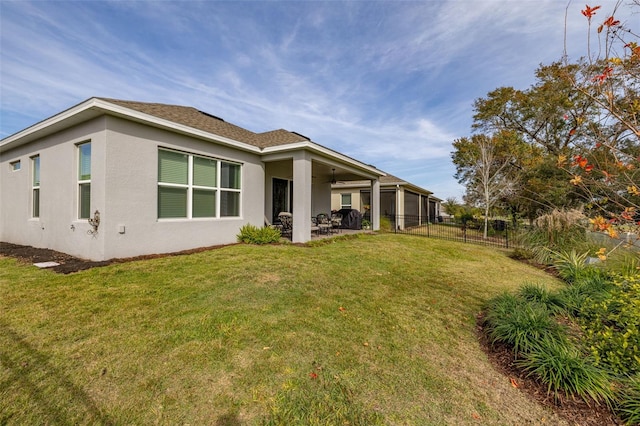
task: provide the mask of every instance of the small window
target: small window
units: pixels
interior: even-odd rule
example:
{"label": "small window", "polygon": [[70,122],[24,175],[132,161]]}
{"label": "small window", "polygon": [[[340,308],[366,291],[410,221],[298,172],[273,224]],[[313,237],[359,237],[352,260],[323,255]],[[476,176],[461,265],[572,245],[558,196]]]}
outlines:
{"label": "small window", "polygon": [[10,162],[11,170],[14,171],[19,171],[21,168],[21,162],[20,160],[16,160],[18,161]]}
{"label": "small window", "polygon": [[37,218],[40,216],[40,156],[38,155],[31,158],[32,162],[32,217]]}
{"label": "small window", "polygon": [[78,217],[81,219],[88,219],[90,216],[91,190],[91,143],[89,142],[78,145]]}
{"label": "small window", "polygon": [[346,194],[341,194],[341,209],[351,209],[352,207],[352,196],[351,192]]}

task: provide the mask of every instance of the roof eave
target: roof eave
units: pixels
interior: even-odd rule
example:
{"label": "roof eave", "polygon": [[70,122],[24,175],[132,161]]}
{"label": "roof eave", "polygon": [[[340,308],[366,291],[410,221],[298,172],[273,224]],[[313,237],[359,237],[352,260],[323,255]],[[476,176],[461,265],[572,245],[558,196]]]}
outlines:
{"label": "roof eave", "polygon": [[386,176],[386,173],[373,166],[363,163],[357,160],[333,150],[327,148],[312,141],[302,141],[293,143],[264,148],[262,151],[263,154],[275,154],[298,150],[307,150],[336,160],[350,165],[377,177]]}
{"label": "roof eave", "polygon": [[51,117],[35,124],[0,141],[0,152],[25,144],[65,129],[75,124],[86,121],[104,114],[120,117],[139,122],[206,140],[224,144],[240,150],[256,153],[261,153],[260,148],[252,145],[191,127],[115,104],[96,98],[91,98],[83,102]]}

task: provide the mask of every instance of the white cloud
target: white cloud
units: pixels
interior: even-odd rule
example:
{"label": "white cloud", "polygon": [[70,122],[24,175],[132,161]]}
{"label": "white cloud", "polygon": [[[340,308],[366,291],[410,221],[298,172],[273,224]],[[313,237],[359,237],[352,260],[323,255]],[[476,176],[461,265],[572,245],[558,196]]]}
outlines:
{"label": "white cloud", "polygon": [[[302,133],[319,143],[380,167],[422,186],[439,185],[428,189],[459,191],[449,159],[452,140],[469,134],[473,100],[504,84],[524,89],[532,83],[537,65],[559,59],[563,49],[565,3],[556,1],[451,0],[410,2],[0,2],[1,67],[0,72],[0,136],[4,137],[91,96],[98,96],[192,105],[256,132],[284,128]],[[567,25],[570,54],[575,58],[585,51],[586,23],[580,12],[583,3],[570,4]],[[601,17],[614,2],[604,0]]]}

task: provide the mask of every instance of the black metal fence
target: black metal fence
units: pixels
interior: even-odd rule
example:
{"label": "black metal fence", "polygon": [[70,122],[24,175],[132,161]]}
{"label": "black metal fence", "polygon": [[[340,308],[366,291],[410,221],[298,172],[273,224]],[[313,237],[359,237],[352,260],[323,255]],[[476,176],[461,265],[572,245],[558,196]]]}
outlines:
{"label": "black metal fence", "polygon": [[517,233],[508,222],[500,219],[489,220],[487,236],[484,235],[484,220],[468,220],[464,222],[455,219],[439,217],[435,220],[429,221],[425,218],[413,215],[387,215],[382,218],[381,229],[389,228],[396,233],[415,235],[448,240],[507,248],[516,247]]}

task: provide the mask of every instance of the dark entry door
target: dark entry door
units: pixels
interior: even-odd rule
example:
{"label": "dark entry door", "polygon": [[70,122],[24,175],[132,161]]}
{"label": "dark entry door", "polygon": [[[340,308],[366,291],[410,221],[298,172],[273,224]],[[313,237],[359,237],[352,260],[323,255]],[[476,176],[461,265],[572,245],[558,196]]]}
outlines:
{"label": "dark entry door", "polygon": [[276,178],[273,178],[272,191],[273,195],[272,206],[272,222],[275,222],[280,212],[292,212],[291,208],[292,204],[292,189],[293,183],[288,180]]}

